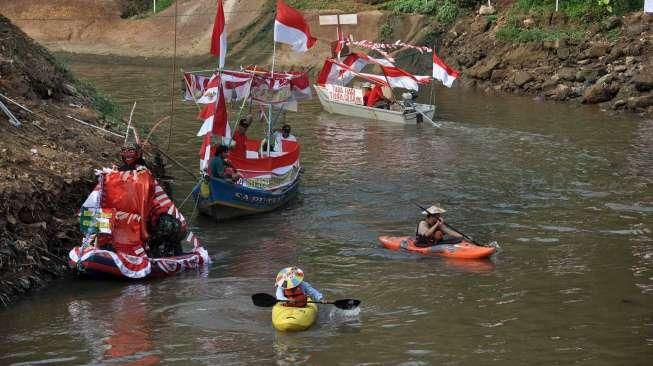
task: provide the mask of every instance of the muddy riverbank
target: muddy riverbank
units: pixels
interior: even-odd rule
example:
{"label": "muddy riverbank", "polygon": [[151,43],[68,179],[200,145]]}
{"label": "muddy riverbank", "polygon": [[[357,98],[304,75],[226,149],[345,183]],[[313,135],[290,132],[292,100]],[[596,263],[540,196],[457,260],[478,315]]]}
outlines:
{"label": "muddy riverbank", "polygon": [[60,276],[67,266],[65,261],[67,250],[80,240],[77,213],[80,203],[95,183],[93,169],[114,161],[119,140],[110,135],[80,124],[67,117],[72,116],[99,126],[111,128],[110,118],[95,110],[94,102],[102,99],[72,77],[71,73],[61,66],[47,50],[33,41],[4,17],[0,16],[0,90],[0,99],[20,122],[20,126],[13,126],[5,114],[0,112],[0,305],[6,305],[15,297]]}

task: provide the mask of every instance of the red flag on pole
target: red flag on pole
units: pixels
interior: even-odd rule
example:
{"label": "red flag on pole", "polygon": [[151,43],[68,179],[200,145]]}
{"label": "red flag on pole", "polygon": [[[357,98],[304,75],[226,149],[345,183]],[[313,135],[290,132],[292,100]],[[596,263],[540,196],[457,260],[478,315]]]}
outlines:
{"label": "red flag on pole", "polygon": [[217,10],[215,18],[211,42],[211,46],[210,53],[215,56],[219,58],[219,67],[222,68],[224,67],[226,53],[227,51],[227,43],[225,23],[223,4],[223,0],[217,0]]}
{"label": "red flag on pole", "polygon": [[276,11],[276,15],[274,29],[274,41],[289,44],[294,52],[304,52],[311,48],[318,40],[311,35],[308,24],[304,20],[302,13],[284,3],[282,0],[277,0]]}

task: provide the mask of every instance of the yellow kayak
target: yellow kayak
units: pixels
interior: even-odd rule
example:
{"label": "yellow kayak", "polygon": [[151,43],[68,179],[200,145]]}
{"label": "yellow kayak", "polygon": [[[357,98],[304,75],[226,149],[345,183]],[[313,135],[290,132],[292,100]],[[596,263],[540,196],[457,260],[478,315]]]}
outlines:
{"label": "yellow kayak", "polygon": [[309,303],[306,307],[294,307],[284,306],[281,301],[273,306],[272,313],[272,321],[274,328],[280,331],[301,331],[310,328],[315,321],[317,316],[318,310],[317,304],[313,303]]}

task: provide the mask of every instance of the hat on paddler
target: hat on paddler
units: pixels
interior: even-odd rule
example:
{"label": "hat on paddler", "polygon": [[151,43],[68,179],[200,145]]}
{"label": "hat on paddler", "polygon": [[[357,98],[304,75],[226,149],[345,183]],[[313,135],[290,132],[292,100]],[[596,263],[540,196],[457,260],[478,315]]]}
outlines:
{"label": "hat on paddler", "polygon": [[277,275],[276,279],[275,284],[285,289],[288,289],[296,287],[303,281],[304,275],[303,271],[297,267],[286,267],[280,271]]}
{"label": "hat on paddler", "polygon": [[431,215],[440,214],[445,212],[447,211],[437,205],[433,205],[424,211],[422,211],[422,214],[427,215]]}

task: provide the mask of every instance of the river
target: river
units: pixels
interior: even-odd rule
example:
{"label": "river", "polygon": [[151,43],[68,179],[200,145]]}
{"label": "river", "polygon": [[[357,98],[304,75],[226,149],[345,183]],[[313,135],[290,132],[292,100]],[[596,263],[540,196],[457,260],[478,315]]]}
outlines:
{"label": "river", "polygon": [[[436,99],[442,128],[356,120],[323,112],[317,99],[302,105],[299,112],[286,117],[301,142],[304,171],[299,199],[278,212],[219,224],[200,216],[191,221],[215,262],[206,269],[169,278],[138,283],[89,281],[68,277],[0,312],[0,364],[122,364],[237,365],[241,364],[316,365],[525,365],[649,365],[653,353],[653,123],[630,115],[611,115],[592,107],[568,105],[510,96],[489,96],[470,91],[437,87]],[[275,274],[289,264],[303,267],[307,279],[331,299],[356,298],[363,301],[359,311],[344,312],[322,305],[317,325],[299,334],[280,334],[272,328],[269,309],[252,306],[250,295],[257,292],[272,293]],[[479,241],[497,241],[502,249],[488,261],[455,261],[388,251],[377,244],[378,235],[412,235],[421,212],[411,202],[444,205],[447,220]],[[169,112],[171,69],[164,68],[75,61],[71,67],[78,76],[91,79],[128,110],[136,99],[136,124],[144,127]],[[176,158],[195,171],[200,140],[194,136],[200,125],[195,105],[176,102],[170,149]],[[176,176],[175,197],[178,205],[193,186],[193,178],[172,164],[169,171]],[[159,144],[167,145],[168,125],[156,132]],[[261,123],[255,123],[249,134],[261,136]],[[188,217],[193,211],[192,202],[182,208]]]}

